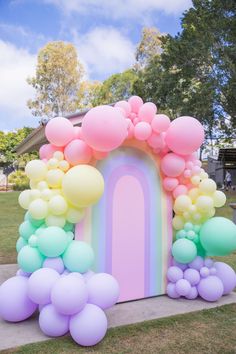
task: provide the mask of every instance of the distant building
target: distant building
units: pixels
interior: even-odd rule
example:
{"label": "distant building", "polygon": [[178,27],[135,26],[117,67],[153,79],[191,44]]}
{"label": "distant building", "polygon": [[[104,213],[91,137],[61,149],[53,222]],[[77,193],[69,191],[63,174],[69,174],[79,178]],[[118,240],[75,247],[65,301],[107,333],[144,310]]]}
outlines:
{"label": "distant building", "polygon": [[232,184],[236,186],[236,148],[220,148],[219,151],[218,156],[214,157],[208,157],[208,164],[207,171],[210,177],[210,178],[214,179],[218,186],[222,186],[224,183],[225,175],[226,171],[229,171],[232,177]]}

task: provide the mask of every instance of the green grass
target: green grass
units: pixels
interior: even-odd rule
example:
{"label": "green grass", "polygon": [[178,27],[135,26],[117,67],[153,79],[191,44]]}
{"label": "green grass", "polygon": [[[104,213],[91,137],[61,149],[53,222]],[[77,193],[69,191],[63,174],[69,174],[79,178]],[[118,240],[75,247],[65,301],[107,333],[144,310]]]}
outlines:
{"label": "green grass", "polygon": [[232,304],[213,309],[196,312],[157,320],[149,321],[138,324],[121,327],[109,330],[107,335],[103,341],[94,347],[82,348],[76,345],[71,338],[67,336],[62,338],[39,343],[32,344],[1,352],[7,354],[19,353],[30,354],[39,354],[43,353],[52,354],[78,353],[111,354],[126,354],[130,353],[141,354],[155,354],[160,353],[167,354],[172,353],[185,354],[194,354],[205,353],[209,354],[224,353],[236,353],[236,347],[235,333],[236,323],[236,304]]}

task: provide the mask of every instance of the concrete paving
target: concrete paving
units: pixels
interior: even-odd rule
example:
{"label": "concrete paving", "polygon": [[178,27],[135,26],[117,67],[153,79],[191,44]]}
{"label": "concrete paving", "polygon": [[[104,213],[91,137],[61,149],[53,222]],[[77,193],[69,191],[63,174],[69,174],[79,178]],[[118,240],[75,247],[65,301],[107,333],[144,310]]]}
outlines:
{"label": "concrete paving", "polygon": [[[199,299],[193,301],[184,299],[172,300],[166,296],[162,296],[141,300],[118,304],[106,311],[108,318],[109,328],[130,324],[181,314],[217,307],[227,304],[236,303],[236,293],[231,293],[231,294],[221,298],[218,302],[209,303]],[[38,325],[37,316],[36,314],[35,316],[28,320],[18,323],[10,323],[0,320],[0,350],[14,347],[30,343],[44,341],[48,339],[40,330]],[[17,265],[5,265],[0,267],[0,283],[14,275],[17,269]]]}

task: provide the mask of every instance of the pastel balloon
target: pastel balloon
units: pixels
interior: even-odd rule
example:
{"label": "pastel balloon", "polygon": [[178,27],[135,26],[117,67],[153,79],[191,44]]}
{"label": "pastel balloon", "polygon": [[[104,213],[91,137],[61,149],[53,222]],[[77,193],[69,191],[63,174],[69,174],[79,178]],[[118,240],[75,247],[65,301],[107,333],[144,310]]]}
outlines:
{"label": "pastel balloon", "polygon": [[25,190],[21,192],[18,198],[18,201],[20,205],[22,208],[27,210],[29,207],[30,202],[32,201],[31,196],[31,190]]}
{"label": "pastel balloon", "polygon": [[25,168],[25,172],[28,178],[34,180],[40,180],[45,178],[47,172],[47,168],[45,163],[43,161],[39,160],[32,160],[27,163]]}
{"label": "pastel balloon", "polygon": [[67,246],[68,242],[68,238],[66,232],[62,229],[58,227],[54,226],[52,226],[45,228],[38,236],[38,248],[39,250],[44,256],[49,257],[57,257],[61,255],[65,250]]}
{"label": "pastel balloon", "polygon": [[181,195],[176,198],[174,206],[178,211],[182,212],[186,211],[190,207],[192,203],[190,198],[186,195]]}
{"label": "pastel balloon", "polygon": [[53,258],[46,258],[43,263],[43,267],[46,268],[54,269],[57,273],[62,274],[65,268],[64,265],[63,261],[61,257],[57,257]]}
{"label": "pastel balloon", "polygon": [[68,162],[73,166],[80,164],[85,164],[89,162],[91,160],[92,156],[92,150],[84,141],[79,139],[75,139],[70,142],[66,147],[64,151],[65,157]]}
{"label": "pastel balloon", "polygon": [[60,169],[58,168],[47,171],[46,180],[49,186],[53,188],[60,188],[61,186],[62,180],[64,176],[64,172]]}
{"label": "pastel balloon", "polygon": [[102,309],[95,305],[91,304],[87,304],[83,310],[77,314],[71,317],[70,324],[69,329],[70,327],[70,333],[75,342],[83,346],[91,346],[96,344],[101,341],[104,337],[106,333],[107,329],[107,319],[105,314]]}
{"label": "pastel balloon", "polygon": [[170,125],[170,119],[167,115],[163,114],[156,114],[151,123],[152,128],[154,132],[160,133],[162,132],[166,132]]}
{"label": "pastel balloon", "polygon": [[129,116],[129,115],[131,112],[131,106],[127,101],[123,100],[122,101],[118,101],[115,105],[114,107],[120,107],[125,111],[125,115],[128,116]]}
{"label": "pastel balloon", "polygon": [[184,225],[184,221],[183,217],[179,215],[175,215],[173,219],[172,218],[172,223],[175,230],[179,230],[183,229]]}
{"label": "pastel balloon", "polygon": [[181,157],[173,153],[169,153],[165,155],[161,162],[161,169],[165,175],[166,175],[169,177],[177,177],[184,171],[185,167],[185,160]]}
{"label": "pastel balloon", "polygon": [[66,220],[71,223],[77,223],[81,221],[84,218],[85,214],[85,210],[83,209],[79,209],[70,207],[68,210],[66,214]]}
{"label": "pastel balloon", "polygon": [[39,325],[42,332],[48,336],[53,337],[57,337],[65,335],[69,330],[69,316],[63,315],[59,313],[58,312],[52,304],[48,304],[41,309],[39,316]]}
{"label": "pastel balloon", "polygon": [[60,169],[64,172],[66,172],[70,167],[69,163],[65,160],[61,160],[63,161],[60,161],[58,166],[59,168]]}
{"label": "pastel balloon", "polygon": [[39,155],[41,160],[45,159],[47,160],[53,157],[53,154],[57,151],[62,151],[62,147],[55,146],[51,144],[45,144],[41,146],[39,150]]}
{"label": "pastel balloon", "polygon": [[170,282],[175,283],[179,280],[183,278],[183,272],[179,267],[175,266],[172,266],[168,268],[167,274],[167,278]]}
{"label": "pastel balloon", "polygon": [[28,296],[27,292],[28,288],[28,278],[21,276],[14,276],[1,284],[0,289],[0,317],[6,321],[13,322],[17,322],[22,321],[30,317],[34,313],[37,308],[37,304],[33,303]]}
{"label": "pastel balloon", "polygon": [[99,273],[94,275],[87,281],[88,297],[88,302],[98,306],[102,309],[107,309],[114,305],[118,300],[119,296],[119,285],[117,281],[112,275],[105,273]]}
{"label": "pastel balloon", "polygon": [[146,122],[140,122],[136,124],[134,128],[134,135],[137,140],[141,140],[142,141],[147,140],[150,136],[152,131],[151,128],[150,124]]}
{"label": "pastel balloon", "polygon": [[55,269],[45,268],[41,268],[34,272],[30,277],[28,283],[28,295],[31,300],[35,303],[44,305],[50,303],[51,301],[51,291],[54,285],[59,278],[60,277],[59,273],[54,270]]}
{"label": "pastel balloon", "polygon": [[92,166],[88,165],[79,165],[70,169],[64,176],[62,184],[62,188],[64,195],[69,202],[76,207],[86,207],[95,204],[99,200],[103,193],[104,187],[104,182],[103,178],[101,174],[97,169]]}
{"label": "pastel balloon", "polygon": [[45,217],[45,222],[48,227],[51,226],[56,226],[62,228],[65,226],[66,220],[64,216],[62,215],[56,215],[48,214],[46,218]]}
{"label": "pastel balloon", "polygon": [[223,295],[229,294],[232,290],[233,291],[236,285],[236,274],[234,270],[227,264],[223,262],[216,262],[214,263],[214,267],[216,270],[216,276],[222,281],[223,287],[224,288]]}
{"label": "pastel balloon", "polygon": [[81,139],[82,137],[82,128],[79,126],[74,126],[74,139]]}
{"label": "pastel balloon", "polygon": [[29,212],[34,219],[38,220],[43,219],[47,216],[48,212],[48,203],[42,199],[40,198],[39,198],[32,201],[29,206]]}
{"label": "pastel balloon", "polygon": [[177,178],[167,177],[166,176],[163,180],[163,185],[166,191],[172,191],[178,186],[178,182],[179,183]]}
{"label": "pastel balloon", "polygon": [[205,179],[200,182],[199,187],[200,191],[204,194],[213,194],[216,190],[217,187],[215,181],[214,181],[211,179]]}
{"label": "pastel balloon", "polygon": [[214,205],[214,207],[222,207],[226,202],[226,198],[225,194],[221,191],[215,191],[212,196]]}
{"label": "pastel balloon", "polygon": [[176,299],[180,297],[181,296],[177,293],[176,288],[176,287],[175,283],[168,283],[166,291],[168,296],[171,298]]}
{"label": "pastel balloon", "polygon": [[82,131],[83,137],[86,143],[95,150],[107,152],[113,150],[122,144],[126,137],[127,133],[127,126],[125,118],[119,111],[110,106],[104,106],[106,105],[93,108],[84,116],[82,124]]}
{"label": "pastel balloon", "polygon": [[223,217],[213,217],[204,223],[201,228],[200,233],[200,241],[203,247],[209,255],[220,256],[228,255],[236,249],[236,225],[230,220]]}
{"label": "pastel balloon", "polygon": [[204,266],[204,261],[202,257],[201,256],[197,256],[195,259],[188,264],[189,267],[194,269],[199,270]]}
{"label": "pastel balloon", "polygon": [[63,255],[63,260],[66,267],[68,269],[72,272],[78,272],[83,273],[87,272],[92,265],[94,260],[94,254],[92,249],[90,245],[85,242],[81,241],[73,240],[69,245]]}
{"label": "pastel balloon", "polygon": [[27,241],[22,237],[19,237],[16,244],[16,249],[18,253],[26,244],[27,246]]}
{"label": "pastel balloon", "polygon": [[198,291],[196,286],[192,286],[190,290],[186,296],[185,297],[190,300],[193,300],[197,298],[198,296]]}
{"label": "pastel balloon", "polygon": [[58,280],[53,287],[51,293],[51,301],[55,308],[58,312],[64,315],[72,315],[82,310],[86,304],[88,297],[88,292],[83,278],[73,276],[72,274],[67,275],[69,276],[62,277]]}
{"label": "pastel balloon", "polygon": [[186,116],[182,116],[172,121],[166,133],[166,137],[165,141],[170,149],[177,154],[186,155],[190,154],[199,149],[204,140],[204,130],[200,122],[194,118]]}
{"label": "pastel balloon", "polygon": [[72,124],[68,119],[61,117],[57,117],[52,119],[47,123],[47,124],[45,128],[45,133],[46,137],[50,143],[60,147],[64,146],[70,142],[74,137],[74,129]]}
{"label": "pastel balloon", "polygon": [[128,103],[130,104],[132,111],[132,112],[137,113],[138,113],[140,108],[143,104],[143,101],[141,97],[137,96],[133,96],[129,98]]}
{"label": "pastel balloon", "polygon": [[64,214],[67,210],[68,209],[68,205],[64,197],[57,195],[58,196],[53,196],[50,200],[48,204],[49,208],[49,210],[52,214],[56,215],[60,215]]}
{"label": "pastel balloon", "polygon": [[176,292],[181,296],[187,296],[191,290],[191,286],[188,280],[184,279],[181,279],[176,282]]}
{"label": "pastel balloon", "polygon": [[174,242],[172,248],[172,254],[174,258],[177,262],[186,264],[191,262],[197,255],[197,249],[195,243],[187,239],[183,238],[181,239],[179,239]]}
{"label": "pastel balloon", "polygon": [[193,269],[189,268],[184,271],[184,279],[188,280],[188,282],[192,285],[190,286],[194,286],[198,284],[200,280],[200,276],[199,272],[195,269]]}
{"label": "pastel balloon", "polygon": [[162,134],[152,133],[148,139],[147,140],[148,144],[152,147],[156,149],[163,149],[165,145],[164,138]]}
{"label": "pastel balloon", "polygon": [[42,267],[42,264],[44,259],[40,252],[39,252],[37,248],[32,247],[28,245],[22,247],[18,254],[17,261],[19,265],[22,270],[28,273],[31,273]]}
{"label": "pastel balloon", "polygon": [[186,195],[188,191],[187,187],[184,185],[179,185],[174,189],[173,194],[174,198],[176,198],[181,195]]}
{"label": "pastel balloon", "polygon": [[36,228],[30,223],[31,222],[27,220],[25,221],[21,224],[20,223],[19,232],[20,236],[26,240],[28,240],[31,235],[36,231]]}
{"label": "pastel balloon", "polygon": [[216,276],[208,276],[208,277],[201,279],[197,287],[199,294],[204,300],[212,302],[217,301],[223,294],[223,292],[224,290],[222,281]]}
{"label": "pastel balloon", "polygon": [[138,112],[138,118],[142,121],[146,122],[151,123],[151,122],[155,115],[157,111],[157,109],[156,105],[151,102],[146,102],[148,103],[144,103],[140,108]]}

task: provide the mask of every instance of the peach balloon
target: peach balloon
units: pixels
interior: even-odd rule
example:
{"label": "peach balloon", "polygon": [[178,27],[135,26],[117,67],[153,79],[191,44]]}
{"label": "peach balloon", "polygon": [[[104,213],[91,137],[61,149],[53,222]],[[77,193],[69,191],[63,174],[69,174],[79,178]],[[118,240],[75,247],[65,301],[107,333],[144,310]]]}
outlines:
{"label": "peach balloon", "polygon": [[168,153],[168,154],[164,156],[161,162],[161,169],[165,175],[166,175],[169,177],[178,177],[184,171],[185,167],[185,160],[181,157],[173,153]]}
{"label": "peach balloon", "polygon": [[101,160],[107,157],[108,155],[108,153],[106,152],[104,152],[93,150],[93,155],[96,160]]}
{"label": "peach balloon", "polygon": [[47,124],[45,128],[45,133],[46,137],[50,143],[55,145],[58,146],[64,146],[70,142],[74,137],[74,129],[72,124],[68,119],[61,117],[58,117],[51,119]]}
{"label": "peach balloon", "polygon": [[80,164],[85,164],[89,162],[91,160],[92,156],[92,150],[84,141],[79,139],[75,139],[68,144],[65,149],[64,152],[65,159],[73,166]]}
{"label": "peach balloon", "polygon": [[40,159],[45,159],[47,160],[53,157],[53,154],[57,151],[63,151],[63,149],[62,147],[58,147],[51,144],[45,144],[40,147],[39,152]]}
{"label": "peach balloon", "polygon": [[153,131],[158,132],[156,133],[166,132],[170,125],[170,119],[167,115],[163,114],[157,114],[153,119],[151,124]]}
{"label": "peach balloon", "polygon": [[190,154],[199,149],[204,140],[204,131],[203,127],[200,122],[196,119],[188,116],[184,116],[176,119],[172,121],[166,133],[166,137],[165,141],[170,149],[177,154],[186,155]]}

